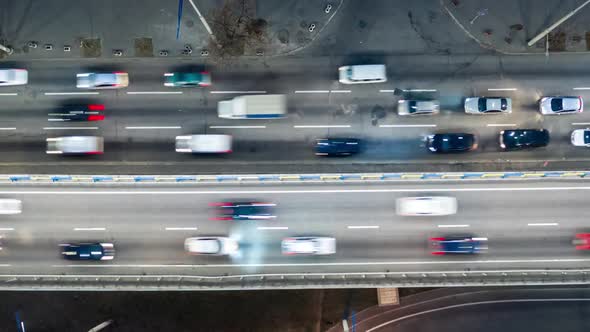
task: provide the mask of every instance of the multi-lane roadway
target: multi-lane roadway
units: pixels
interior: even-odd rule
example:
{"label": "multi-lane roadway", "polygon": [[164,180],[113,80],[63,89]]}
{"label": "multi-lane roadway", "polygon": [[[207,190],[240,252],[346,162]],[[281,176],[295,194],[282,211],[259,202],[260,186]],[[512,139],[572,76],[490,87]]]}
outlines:
{"label": "multi-lane roadway", "polygon": [[[67,61],[40,61],[28,63],[7,63],[4,67],[23,67],[29,69],[29,84],[22,87],[4,87],[0,89],[0,150],[4,172],[129,173],[141,172],[162,173],[228,173],[270,171],[288,172],[303,168],[307,171],[327,171],[335,167],[345,171],[353,165],[360,171],[397,164],[411,164],[405,169],[435,164],[443,168],[450,163],[478,164],[493,163],[500,168],[503,163],[518,161],[531,162],[572,161],[571,168],[579,167],[579,162],[590,158],[590,150],[570,146],[569,137],[572,130],[590,126],[590,113],[559,116],[542,116],[538,110],[538,98],[548,95],[579,95],[590,101],[590,83],[585,77],[585,71],[573,65],[576,55],[550,58],[532,56],[501,58],[489,56],[451,58],[432,56],[383,58],[379,57],[329,58],[291,58],[244,61],[222,69],[209,64],[214,83],[210,88],[182,89],[163,87],[163,72],[187,68],[188,62],[178,66],[162,60],[125,61],[87,66]],[[216,116],[216,102],[246,93],[279,93],[288,95],[289,116],[279,120],[223,120]],[[235,149],[231,156],[211,157],[183,155],[174,152],[174,137],[179,134],[220,133],[234,135]],[[45,139],[50,136],[93,135],[105,137],[105,155],[88,158],[67,158],[45,155]],[[426,134],[461,130],[480,134],[479,151],[460,155],[438,156],[425,150],[423,139]],[[502,152],[498,145],[498,134],[503,129],[542,128],[550,130],[552,140],[548,147],[530,151]],[[364,62],[387,63],[389,79],[388,83],[357,86],[340,85],[337,80],[338,65]],[[314,139],[327,136],[349,136],[361,138],[366,142],[364,151],[357,156],[343,160],[316,158],[312,146]],[[123,70],[130,74],[129,88],[114,91],[86,91],[75,88],[76,72]],[[106,108],[106,121],[83,123],[60,123],[48,121],[48,115],[61,105],[79,102],[103,103]],[[465,96],[509,96],[513,101],[513,113],[509,115],[471,116],[464,113],[462,105]],[[401,98],[438,98],[441,102],[441,115],[417,118],[399,117],[394,110],[397,102]],[[400,95],[394,95],[395,89],[406,90]]]}
{"label": "multi-lane roadway", "polygon": [[[122,274],[145,273],[149,274],[232,275],[245,273],[423,271],[500,270],[542,268],[589,268],[590,260],[585,251],[576,251],[571,242],[576,233],[588,231],[585,199],[590,187],[585,181],[551,180],[533,180],[511,181],[495,181],[368,183],[323,185],[307,184],[215,185],[149,186],[3,186],[0,191],[1,198],[16,198],[23,201],[23,214],[2,217],[0,230],[3,236],[0,269],[2,274]],[[211,220],[215,215],[208,203],[229,199],[257,199],[275,202],[277,219],[262,221],[231,221]],[[400,217],[395,212],[395,198],[425,194],[452,196],[458,199],[459,209],[456,215],[441,217]],[[478,255],[444,256],[430,255],[427,238],[451,234],[471,234],[489,238],[489,251]],[[296,257],[282,255],[280,245],[283,237],[298,236],[330,236],[336,238],[336,255]],[[117,251],[113,261],[86,262],[68,261],[60,257],[59,243],[86,241],[113,242]],[[216,257],[191,256],[184,252],[183,239],[194,236],[228,236],[238,240],[241,249],[236,255]]]}

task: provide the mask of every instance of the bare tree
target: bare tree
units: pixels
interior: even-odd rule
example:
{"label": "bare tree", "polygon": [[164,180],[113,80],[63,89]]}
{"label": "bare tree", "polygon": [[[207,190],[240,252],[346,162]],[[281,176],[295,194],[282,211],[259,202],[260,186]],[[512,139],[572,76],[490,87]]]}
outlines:
{"label": "bare tree", "polygon": [[266,20],[252,17],[251,11],[247,4],[247,0],[226,0],[221,8],[213,11],[210,16],[211,27],[215,40],[210,37],[209,44],[210,56],[215,60],[221,62],[231,61],[231,59],[244,55],[248,55],[255,54],[256,50],[263,49],[268,42],[267,33],[266,31],[268,24]]}

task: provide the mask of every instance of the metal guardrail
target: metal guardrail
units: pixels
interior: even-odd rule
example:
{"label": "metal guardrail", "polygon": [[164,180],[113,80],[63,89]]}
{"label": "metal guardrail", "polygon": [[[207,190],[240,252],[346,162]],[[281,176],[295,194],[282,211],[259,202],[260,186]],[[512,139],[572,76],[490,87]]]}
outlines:
{"label": "metal guardrail", "polygon": [[151,183],[201,183],[286,182],[347,182],[362,181],[437,180],[517,179],[538,178],[581,178],[590,177],[590,171],[551,171],[549,172],[477,172],[455,173],[357,173],[307,174],[271,174],[249,175],[128,175],[0,175],[0,183]]}
{"label": "metal guardrail", "polygon": [[444,287],[467,286],[500,286],[586,284],[590,284],[590,269],[575,270],[571,269],[559,270],[545,270],[468,271],[426,272],[388,272],[356,273],[302,273],[280,274],[261,274],[218,276],[154,275],[0,275],[0,290],[151,290],[155,291],[188,290],[233,290],[278,289],[327,288],[364,288],[387,287]]}

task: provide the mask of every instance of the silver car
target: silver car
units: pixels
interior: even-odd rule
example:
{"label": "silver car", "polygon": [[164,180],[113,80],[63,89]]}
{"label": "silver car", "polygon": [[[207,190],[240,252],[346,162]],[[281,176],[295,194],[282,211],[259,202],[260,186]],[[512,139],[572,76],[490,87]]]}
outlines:
{"label": "silver car", "polygon": [[512,112],[512,105],[511,98],[497,97],[470,97],[465,99],[464,108],[466,113],[471,114],[481,114],[479,115],[488,114],[505,113],[507,114]]}
{"label": "silver car", "polygon": [[397,199],[396,204],[396,214],[404,216],[439,216],[452,215],[457,213],[457,200],[455,197],[437,196],[430,197],[426,196],[424,197],[405,197]]}
{"label": "silver car", "polygon": [[549,115],[572,114],[579,113],[583,112],[583,101],[582,97],[566,96],[558,96],[554,97],[545,97],[541,99],[539,107],[540,107],[540,112],[545,115]]}
{"label": "silver car", "polygon": [[281,246],[283,255],[330,255],[336,253],[336,242],[335,238],[329,237],[290,237],[282,240]]}
{"label": "silver car", "polygon": [[585,128],[587,129],[577,129],[572,132],[571,137],[571,141],[574,146],[590,147],[590,128]]}
{"label": "silver car", "polygon": [[438,100],[403,100],[403,99],[398,102],[398,115],[429,115],[438,114],[440,105]]}
{"label": "silver car", "polygon": [[28,83],[28,71],[25,69],[0,69],[0,86],[5,86],[24,85]]}
{"label": "silver car", "polygon": [[47,148],[46,153],[49,154],[102,154],[104,151],[104,142],[103,137],[91,136],[68,136],[64,137],[47,138]]}
{"label": "silver car", "polygon": [[92,89],[114,89],[127,87],[129,84],[128,73],[124,72],[115,72],[111,73],[81,73],[77,74],[77,88]]}
{"label": "silver car", "polygon": [[191,254],[198,255],[217,255],[215,256],[230,255],[236,253],[238,250],[238,244],[236,240],[226,237],[192,237],[185,240],[184,246],[186,251]]}

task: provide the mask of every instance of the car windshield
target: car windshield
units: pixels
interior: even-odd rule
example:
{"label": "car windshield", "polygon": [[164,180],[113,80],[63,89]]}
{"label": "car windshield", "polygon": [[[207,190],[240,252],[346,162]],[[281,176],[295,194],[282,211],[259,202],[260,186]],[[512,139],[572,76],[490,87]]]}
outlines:
{"label": "car windshield", "polygon": [[507,99],[503,98],[501,100],[500,98],[501,108],[502,110],[506,110],[507,108]]}
{"label": "car windshield", "polygon": [[559,98],[553,98],[551,101],[551,109],[554,111],[562,111],[563,109],[563,99]]}
{"label": "car windshield", "polygon": [[590,144],[590,131],[584,131],[584,143],[586,144]]}
{"label": "car windshield", "polygon": [[416,113],[417,111],[417,106],[416,108],[417,102],[415,101],[409,101],[408,104],[409,113]]}
{"label": "car windshield", "polygon": [[485,98],[480,98],[478,101],[478,107],[479,111],[483,112],[486,111],[487,105],[487,99]]}

